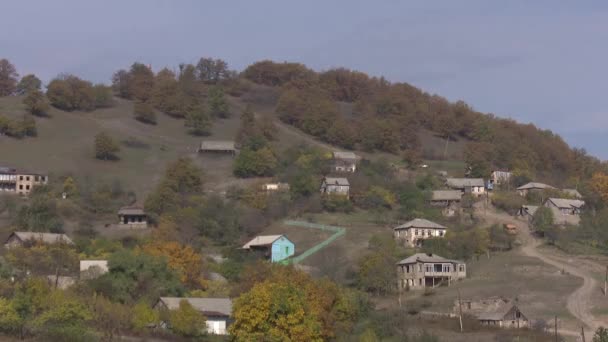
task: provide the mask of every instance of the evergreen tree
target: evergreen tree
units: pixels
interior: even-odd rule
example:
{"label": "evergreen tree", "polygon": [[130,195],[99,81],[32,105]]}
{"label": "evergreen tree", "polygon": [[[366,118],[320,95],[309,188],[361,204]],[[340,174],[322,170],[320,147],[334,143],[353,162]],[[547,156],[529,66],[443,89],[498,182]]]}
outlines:
{"label": "evergreen tree", "polygon": [[200,106],[196,106],[188,112],[186,119],[185,126],[189,128],[188,132],[193,135],[200,136],[205,136],[210,134],[212,123],[210,118],[206,111]]}
{"label": "evergreen tree", "polygon": [[226,101],[222,87],[214,86],[209,91],[209,97],[208,101],[209,109],[209,113],[212,117],[227,118],[230,116],[228,104]]}

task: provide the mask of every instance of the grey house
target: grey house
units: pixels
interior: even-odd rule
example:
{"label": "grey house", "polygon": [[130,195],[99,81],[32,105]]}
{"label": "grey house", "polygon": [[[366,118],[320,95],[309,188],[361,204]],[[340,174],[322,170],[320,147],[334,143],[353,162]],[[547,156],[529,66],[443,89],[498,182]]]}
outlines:
{"label": "grey house", "polygon": [[427,287],[434,287],[442,285],[449,285],[454,281],[461,279],[466,278],[466,266],[464,262],[446,259],[437,255],[431,254],[417,253],[397,263],[398,284],[397,285],[399,290],[412,290],[423,289]]}
{"label": "grey house", "polygon": [[487,299],[477,300],[456,300],[454,306],[454,312],[458,315],[461,309],[463,314],[469,314],[477,318],[482,325],[495,326],[505,328],[525,328],[529,326],[529,319],[522,313],[517,305],[516,301],[500,297],[492,297]]}
{"label": "grey house", "polygon": [[347,178],[339,177],[325,177],[322,182],[320,190],[322,194],[336,194],[340,195],[349,196],[350,186],[349,182]]}

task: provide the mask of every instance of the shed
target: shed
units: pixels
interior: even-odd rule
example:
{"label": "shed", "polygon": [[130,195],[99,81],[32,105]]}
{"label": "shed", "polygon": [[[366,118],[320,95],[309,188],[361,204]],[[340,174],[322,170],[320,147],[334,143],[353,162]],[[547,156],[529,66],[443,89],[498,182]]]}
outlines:
{"label": "shed", "polygon": [[476,317],[481,324],[509,328],[524,328],[529,326],[529,320],[520,310],[517,305],[516,301],[501,297],[492,297],[480,300],[456,300],[454,306],[454,311],[459,312],[462,308],[462,312],[470,314]]}
{"label": "shed", "polygon": [[227,329],[230,323],[230,319],[232,312],[232,301],[228,298],[205,298],[183,297],[160,297],[154,308],[158,310],[175,310],[179,309],[180,303],[184,301],[188,302],[193,308],[206,317],[206,327],[201,327],[201,329],[205,329],[207,333],[219,335],[227,335]]}
{"label": "shed", "polygon": [[517,188],[518,193],[522,196],[526,196],[529,192],[536,191],[540,191],[552,189],[555,189],[555,187],[543,183],[535,182],[530,182],[528,183],[523,185]]}
{"label": "shed", "polygon": [[108,264],[108,260],[80,260],[80,275],[81,279],[92,279],[96,278],[109,271]]}
{"label": "shed", "polygon": [[245,244],[241,249],[260,251],[264,256],[272,262],[277,262],[286,259],[295,253],[295,246],[293,242],[288,239],[285,235],[265,235],[257,236]]}

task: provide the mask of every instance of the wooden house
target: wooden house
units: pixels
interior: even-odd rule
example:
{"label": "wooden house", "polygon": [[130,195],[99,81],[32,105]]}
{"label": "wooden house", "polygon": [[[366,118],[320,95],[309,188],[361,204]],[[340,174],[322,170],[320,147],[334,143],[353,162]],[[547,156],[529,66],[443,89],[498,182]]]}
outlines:
{"label": "wooden house", "polygon": [[[209,334],[220,335],[228,335],[228,328],[231,322],[232,308],[232,301],[228,298],[204,298],[182,297],[160,297],[154,308],[158,310],[168,310],[170,311],[179,309],[180,302],[184,301],[188,302],[191,306],[205,317],[205,326],[200,328]],[[163,324],[167,326],[168,322]]]}
{"label": "wooden house", "polygon": [[527,196],[528,193],[533,192],[540,192],[545,190],[556,189],[553,186],[542,183],[535,182],[531,182],[517,188],[517,192],[523,197]]}
{"label": "wooden house", "polygon": [[585,202],[581,200],[574,199],[554,198],[549,198],[544,202],[543,206],[550,208],[553,214],[554,223],[559,224],[566,224],[577,225],[580,221],[580,214],[585,204]]}
{"label": "wooden house", "polygon": [[463,194],[460,190],[436,190],[432,192],[430,202],[431,206],[439,207],[443,208],[442,213],[446,216],[453,216],[456,212],[460,205]]}
{"label": "wooden house", "polygon": [[269,235],[263,236],[257,236],[245,244],[242,248],[247,250],[256,251],[262,254],[264,257],[272,262],[278,262],[288,258],[295,254],[295,244],[283,235]]}

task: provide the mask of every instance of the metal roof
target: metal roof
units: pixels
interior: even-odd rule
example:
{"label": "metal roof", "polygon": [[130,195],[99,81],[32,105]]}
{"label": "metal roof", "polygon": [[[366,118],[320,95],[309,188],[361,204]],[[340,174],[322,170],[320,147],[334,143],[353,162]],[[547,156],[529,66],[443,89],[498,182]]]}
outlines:
{"label": "metal roof", "polygon": [[13,232],[10,236],[14,235],[18,237],[22,241],[33,240],[37,240],[42,242],[51,244],[54,243],[62,243],[73,244],[73,242],[67,235],[63,234],[50,233],[28,232]]}
{"label": "metal roof", "polygon": [[159,301],[163,303],[169,310],[175,310],[179,308],[179,303],[183,300],[187,301],[194,309],[203,313],[214,314],[219,314],[225,316],[230,316],[232,312],[232,301],[228,298],[205,298],[183,297],[160,297]]}
{"label": "metal roof", "polygon": [[550,201],[555,204],[556,207],[561,208],[580,208],[585,205],[585,202],[581,200],[573,199],[554,198],[550,198],[546,201]]}
{"label": "metal roof", "polygon": [[80,260],[80,271],[85,271],[89,269],[91,267],[97,267],[101,269],[102,271],[106,272],[109,270],[108,265],[108,261],[106,260]]}
{"label": "metal roof", "polygon": [[211,140],[201,141],[200,150],[214,151],[212,150],[219,151],[236,150],[235,143],[234,141]]}
{"label": "metal roof", "polygon": [[347,178],[339,177],[326,177],[325,176],[324,181],[326,185],[332,185],[349,186],[349,182]]}
{"label": "metal roof", "polygon": [[463,188],[471,186],[484,187],[485,185],[484,180],[481,178],[446,178],[446,183],[449,187],[454,188]]}
{"label": "metal roof", "polygon": [[433,254],[417,253],[405,259],[404,259],[397,263],[398,265],[407,264],[411,264],[419,262],[426,263],[450,263],[463,264],[465,263],[460,261],[454,260],[446,259],[440,256]]}
{"label": "metal roof", "polygon": [[517,188],[517,190],[521,190],[538,189],[555,189],[553,186],[542,183],[535,182],[531,182]]}
{"label": "metal roof", "polygon": [[358,159],[358,156],[353,152],[348,152],[334,151],[333,154],[334,159],[341,159],[354,160]]}
{"label": "metal roof", "polygon": [[250,247],[259,246],[265,246],[270,245],[280,238],[284,236],[285,235],[263,235],[261,236],[257,236],[245,244],[242,248],[245,249],[249,249]]}
{"label": "metal roof", "polygon": [[143,209],[139,207],[122,207],[124,208],[120,208],[118,212],[118,215],[145,215],[145,213]]}
{"label": "metal roof", "polygon": [[434,190],[436,191],[432,191],[432,196],[431,200],[438,201],[443,201],[452,200],[457,201],[461,200],[462,196],[463,195],[461,191],[457,190]]}
{"label": "metal roof", "polygon": [[447,229],[446,227],[431,221],[424,219],[422,219],[416,218],[394,228],[396,230],[402,229],[419,228],[426,228],[443,229]]}

